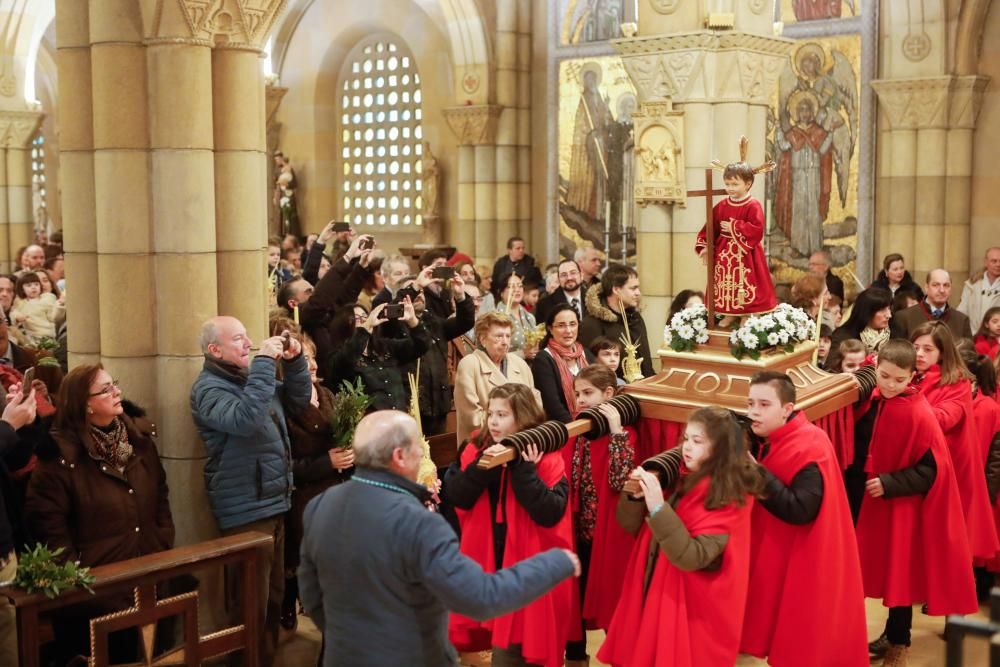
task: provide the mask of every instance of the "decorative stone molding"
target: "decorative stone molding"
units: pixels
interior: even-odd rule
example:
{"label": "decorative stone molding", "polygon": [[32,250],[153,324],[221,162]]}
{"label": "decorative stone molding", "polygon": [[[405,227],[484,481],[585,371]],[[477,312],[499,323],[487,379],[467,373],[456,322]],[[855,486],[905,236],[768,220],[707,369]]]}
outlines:
{"label": "decorative stone molding", "polygon": [[970,128],[974,127],[981,106],[983,93],[989,82],[989,76],[943,76],[922,78],[881,80],[871,82],[891,129],[925,129]]}
{"label": "decorative stone molding", "polygon": [[4,148],[27,148],[45,115],[41,112],[21,111],[0,111],[0,145]]}
{"label": "decorative stone molding", "polygon": [[498,120],[503,107],[496,105],[466,105],[462,106],[445,108],[443,114],[449,126],[454,133],[460,145],[491,145],[495,143]]}
{"label": "decorative stone molding", "polygon": [[636,87],[642,102],[672,99],[675,103],[705,99],[737,100],[766,105],[794,44],[791,40],[739,32],[720,33],[705,31],[616,41],[611,42],[621,54],[625,68]]}
{"label": "decorative stone molding", "polygon": [[286,4],[286,0],[144,0],[144,8],[149,18],[147,38],[154,41],[165,38],[191,39],[196,43],[206,43],[236,47],[260,48],[276,18]]}
{"label": "decorative stone molding", "polygon": [[277,111],[283,98],[288,91],[289,88],[271,85],[265,85],[266,121],[269,124],[273,122]]}
{"label": "decorative stone molding", "polygon": [[685,203],[686,188],[683,145],[684,137],[683,112],[673,110],[671,101],[661,102],[645,102],[632,116],[635,137],[636,175],[634,190],[635,203],[643,207],[649,204]]}

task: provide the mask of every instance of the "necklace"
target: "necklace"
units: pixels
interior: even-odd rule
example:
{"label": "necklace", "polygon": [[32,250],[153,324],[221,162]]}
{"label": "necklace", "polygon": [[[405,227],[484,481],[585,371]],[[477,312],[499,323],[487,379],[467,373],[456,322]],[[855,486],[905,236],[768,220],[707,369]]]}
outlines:
{"label": "necklace", "polygon": [[386,483],[361,477],[354,475],[350,481],[356,481],[376,487],[381,488],[397,493],[408,495],[412,495],[410,492],[394,484]]}

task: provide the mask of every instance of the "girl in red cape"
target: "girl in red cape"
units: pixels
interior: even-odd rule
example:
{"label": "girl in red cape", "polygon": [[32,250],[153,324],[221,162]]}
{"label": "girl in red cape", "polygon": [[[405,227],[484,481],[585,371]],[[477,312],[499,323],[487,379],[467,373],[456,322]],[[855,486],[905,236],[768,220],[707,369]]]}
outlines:
{"label": "girl in red cape", "polygon": [[974,339],[974,343],[976,352],[987,356],[992,362],[996,362],[1000,353],[1000,307],[992,307],[985,312],[980,326]]}
{"label": "girl in red cape", "polygon": [[[597,658],[616,667],[696,667],[734,664],[737,657],[748,582],[751,508],[762,483],[747,452],[744,433],[733,415],[720,407],[701,408],[690,417],[680,449],[683,459],[679,481],[666,480],[641,467],[631,474],[639,483],[643,493],[636,499],[623,495],[619,501],[619,516],[627,529],[639,533],[625,573],[625,585],[608,634]],[[672,493],[668,502],[664,502],[663,482]]]}
{"label": "girl in red cape", "polygon": [[759,451],[760,471],[766,481],[762,499],[755,504],[752,515],[750,579],[740,651],[759,657],[767,657],[770,666],[866,667],[868,663],[864,598],[856,538],[840,470],[832,445],[826,434],[795,410],[796,390],[787,374],[763,370],[751,377],[748,414],[754,435],[765,439]]}
{"label": "girl in red cape", "polygon": [[912,624],[912,605],[926,602],[929,615],[966,614],[978,610],[974,581],[969,564],[971,559],[958,490],[944,436],[925,397],[910,383],[915,374],[916,356],[912,346],[903,340],[890,340],[880,349],[872,407],[876,412],[866,465],[869,477],[856,529],[866,597],[880,598],[890,610],[883,635],[871,645],[871,653],[884,656],[886,665],[905,666]]}
{"label": "girl in red cape", "polygon": [[[615,518],[616,507],[625,482],[637,463],[635,454],[637,434],[634,428],[622,426],[620,414],[605,402],[614,396],[618,387],[616,374],[603,364],[594,364],[581,370],[574,379],[575,398],[578,411],[596,407],[608,421],[608,433],[592,441],[581,435],[562,450],[571,481],[570,505],[572,509],[577,554],[581,554],[582,573],[580,580],[581,615],[586,628],[608,629],[620,596],[625,568],[634,543],[634,537],[620,526]],[[587,660],[586,639],[567,644],[566,656],[567,664]]]}
{"label": "girl in red cape", "polygon": [[974,558],[993,559],[1000,548],[986,486],[984,457],[977,441],[972,399],[971,375],[963,365],[949,328],[941,321],[934,320],[923,323],[912,332],[910,339],[916,354],[916,375],[914,383],[928,401],[945,436],[959,489],[971,551]]}
{"label": "girl in red cape", "polygon": [[[483,454],[503,451],[505,446],[495,444],[507,435],[542,424],[544,416],[532,391],[525,385],[507,384],[495,388],[490,392],[485,429],[461,446],[458,463],[449,468],[444,481],[444,495],[456,508],[461,529],[460,550],[482,565],[485,571],[492,572],[550,548],[572,548],[572,525],[568,505],[568,483],[561,453],[542,454],[533,446],[528,447],[517,462],[489,470],[480,470],[476,464]],[[572,633],[579,633],[579,623],[573,623],[573,610],[577,604],[575,583],[568,579],[531,604],[511,614],[483,623],[455,614],[450,615],[449,638],[460,652],[478,651],[493,647],[493,665],[540,665],[546,667],[562,667],[564,648]]]}

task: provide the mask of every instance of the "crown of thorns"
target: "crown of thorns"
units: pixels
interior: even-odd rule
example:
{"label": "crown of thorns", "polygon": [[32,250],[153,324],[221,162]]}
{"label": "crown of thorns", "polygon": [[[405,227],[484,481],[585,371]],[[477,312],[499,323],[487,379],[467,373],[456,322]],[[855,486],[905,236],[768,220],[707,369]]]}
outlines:
{"label": "crown of thorns", "polygon": [[[749,141],[746,136],[741,136],[739,144],[740,159],[738,163],[730,163],[730,165],[724,165],[720,160],[712,160],[711,164],[716,170],[725,171],[726,167],[742,163],[746,163]],[[757,174],[769,172],[776,168],[776,164],[773,160],[763,163],[756,167],[751,168],[752,173]]]}

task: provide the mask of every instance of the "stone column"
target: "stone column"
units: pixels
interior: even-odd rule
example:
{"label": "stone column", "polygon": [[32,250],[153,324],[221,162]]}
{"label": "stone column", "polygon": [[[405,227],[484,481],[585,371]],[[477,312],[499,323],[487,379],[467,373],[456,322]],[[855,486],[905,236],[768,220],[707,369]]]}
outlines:
{"label": "stone column", "polygon": [[20,258],[14,256],[18,249],[32,243],[34,236],[34,226],[30,148],[31,141],[40,124],[43,116],[40,112],[0,110],[0,145],[2,149],[0,188],[2,199],[0,206],[0,219],[6,229],[0,231],[0,259],[4,265],[16,270]]}
{"label": "stone column", "polygon": [[933,268],[943,267],[951,271],[953,284],[959,285],[967,276],[970,265],[970,250],[977,255],[982,249],[972,243],[970,233],[970,207],[972,148],[972,133],[988,78],[977,76],[942,76],[911,79],[890,79],[871,82],[881,105],[883,128],[879,174],[880,211],[883,215],[877,256],[900,251],[919,282]]}
{"label": "stone column", "polygon": [[[718,32],[699,29],[702,18],[697,2],[675,3],[672,10],[654,10],[653,5],[640,4],[640,32],[646,36],[652,29],[695,30],[691,32],[614,40],[613,45],[622,54],[624,65],[638,91],[639,103],[672,100],[674,110],[684,111],[684,158],[688,190],[704,190],[706,169],[714,158],[727,163],[738,159],[739,136],[746,135],[750,140],[750,161],[763,162],[767,106],[792,42],[771,36],[771,25],[752,9],[759,3],[752,2],[735,12],[736,31]],[[695,238],[705,223],[706,198],[689,198],[686,206],[649,205],[638,212],[638,265],[643,291],[644,317],[657,345],[672,296],[682,289],[704,289],[706,272],[694,251]],[[765,179],[757,178],[752,189],[753,196],[763,200]],[[722,188],[721,174],[715,175],[715,187]]]}
{"label": "stone column", "polygon": [[100,361],[101,332],[94,181],[94,137],[88,3],[77,0],[57,0],[56,20],[60,133],[60,192],[63,221],[65,269],[71,281],[90,289],[68,289],[66,297],[69,365]]}
{"label": "stone column", "polygon": [[517,228],[518,234],[527,239],[529,249],[533,247],[537,262],[543,262],[537,250],[543,246],[545,241],[544,225],[531,226],[531,65],[532,11],[531,0],[518,0],[516,63],[517,75],[517,96],[516,100],[517,138],[516,172],[518,209],[517,214],[518,221]]}
{"label": "stone column", "polygon": [[215,170],[215,205],[218,276],[218,308],[220,313],[233,315],[244,323],[252,339],[258,341],[266,337],[268,315],[266,257],[267,231],[267,210],[270,193],[265,187],[267,179],[264,84],[258,48],[244,44],[216,46],[212,54],[212,74],[214,101]]}
{"label": "stone column", "polygon": [[[518,146],[519,141],[518,118],[519,71],[517,71],[518,47],[517,25],[519,0],[497,0],[496,5],[496,72],[495,101],[501,108],[497,131],[495,153],[495,214],[497,243],[504,243],[507,238],[518,234],[519,205],[518,200]],[[477,255],[496,251],[496,245],[491,249],[477,242]],[[478,147],[477,152],[477,164],[480,156],[487,152],[487,147]],[[485,182],[477,182],[477,189],[485,191],[489,184]],[[477,215],[480,201],[486,204],[488,196],[481,199],[477,195]],[[488,221],[489,214],[484,207],[483,214]]]}
{"label": "stone column", "polygon": [[496,188],[497,152],[495,144],[498,132],[497,128],[502,109],[495,105],[467,105],[444,109],[445,118],[458,140],[459,146],[458,173],[459,189],[459,213],[457,226],[453,223],[448,238],[453,239],[457,247],[472,251],[475,261],[492,264],[497,255],[497,217]]}

